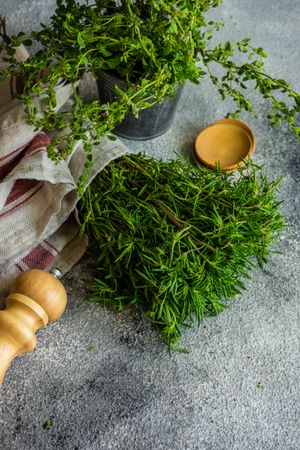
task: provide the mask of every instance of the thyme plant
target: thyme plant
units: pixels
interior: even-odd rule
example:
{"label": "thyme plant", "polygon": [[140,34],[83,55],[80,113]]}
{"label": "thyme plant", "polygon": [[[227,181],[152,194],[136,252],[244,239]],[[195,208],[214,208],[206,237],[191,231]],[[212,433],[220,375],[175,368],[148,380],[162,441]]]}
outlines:
{"label": "thyme plant", "polygon": [[[44,127],[48,130],[59,130],[68,127],[69,133],[54,139],[49,149],[49,156],[56,161],[64,157],[72,151],[74,141],[82,138],[87,156],[87,170],[92,164],[92,145],[111,132],[130,112],[138,115],[139,111],[174,94],[177,88],[188,80],[198,84],[203,76],[209,76],[223,99],[230,96],[237,106],[232,116],[237,116],[242,109],[255,114],[253,103],[245,96],[245,90],[254,88],[270,101],[272,108],[270,119],[275,126],[285,121],[298,138],[300,131],[297,116],[300,110],[300,95],[284,80],[275,78],[265,72],[263,60],[267,53],[260,47],[254,47],[248,37],[234,43],[228,42],[214,46],[210,44],[214,34],[222,26],[221,22],[207,21],[206,16],[211,9],[219,6],[222,0],[96,0],[82,4],[75,0],[57,0],[56,10],[48,25],[42,25],[41,31],[34,31],[28,36],[21,32],[5,45],[10,66],[0,74],[0,82],[11,76],[22,76],[25,82],[24,92],[22,96],[30,122],[38,128]],[[125,91],[116,88],[118,99],[110,104],[101,105],[98,99],[86,104],[81,97],[78,82],[87,71],[97,75],[99,70],[108,70],[118,74],[128,83]],[[55,87],[63,81],[74,86],[74,103],[71,111],[55,113]],[[43,47],[26,62],[18,63],[14,58],[15,48],[21,44],[30,46],[34,42]],[[36,109],[32,98],[37,95],[45,95],[46,110],[42,117]],[[223,68],[223,73],[220,77],[213,73],[215,63]]]}
{"label": "thyme plant", "polygon": [[148,320],[158,327],[169,349],[180,340],[182,327],[191,325],[195,319],[199,326],[203,317],[217,314],[223,310],[228,299],[240,293],[245,287],[245,279],[249,277],[249,270],[255,266],[255,257],[262,268],[270,251],[269,247],[276,239],[285,222],[280,212],[276,191],[280,180],[270,182],[259,167],[250,162],[241,170],[238,178],[232,174],[195,167],[180,160],[165,162],[140,155],[123,157],[109,164],[94,180],[83,195],[80,205],[83,227],[91,235],[98,255],[97,274],[93,284],[92,300],[111,304],[120,310],[128,306],[139,308]]}

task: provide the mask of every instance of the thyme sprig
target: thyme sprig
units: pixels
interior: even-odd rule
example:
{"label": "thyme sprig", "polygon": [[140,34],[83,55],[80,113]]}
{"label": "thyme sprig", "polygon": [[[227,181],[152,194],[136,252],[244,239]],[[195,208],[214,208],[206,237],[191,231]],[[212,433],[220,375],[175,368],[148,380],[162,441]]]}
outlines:
{"label": "thyme sprig", "polygon": [[110,164],[99,174],[86,191],[80,203],[80,208],[85,230],[92,236],[97,256],[97,274],[93,284],[92,300],[107,303],[120,310],[129,306],[140,307],[147,319],[158,327],[169,349],[180,340],[183,326],[190,326],[195,320],[199,326],[204,316],[219,314],[225,307],[228,299],[240,293],[245,287],[245,279],[250,277],[249,272],[254,266],[255,256],[260,266],[264,265],[270,252],[269,246],[276,241],[278,234],[284,225],[284,220],[280,213],[276,190],[281,180],[270,182],[259,167],[249,162],[237,179],[231,174],[197,168],[179,160],[164,162],[140,155],[125,156]]}
{"label": "thyme sprig", "polygon": [[[75,140],[82,139],[87,156],[86,171],[92,166],[91,147],[104,136],[109,134],[130,112],[138,115],[139,111],[174,94],[176,90],[188,80],[196,84],[205,76],[210,76],[222,98],[231,97],[236,104],[236,110],[231,113],[236,117],[243,109],[255,115],[255,107],[245,95],[245,90],[255,88],[271,103],[272,109],[270,116],[273,126],[286,121],[291,131],[299,138],[300,129],[297,117],[300,111],[300,95],[284,80],[278,79],[266,73],[263,61],[267,54],[261,47],[255,48],[248,37],[236,43],[227,42],[216,46],[211,45],[212,36],[222,27],[222,22],[206,21],[207,12],[221,4],[221,0],[119,0],[97,0],[83,4],[73,0],[57,0],[56,10],[48,25],[42,25],[41,31],[34,31],[28,36],[21,32],[5,47],[10,65],[0,73],[0,82],[11,76],[22,76],[25,81],[23,99],[30,122],[38,128],[45,128],[49,130],[60,130],[68,126],[70,130],[49,146],[49,156],[56,161],[67,156],[72,151]],[[118,100],[110,104],[102,105],[98,100],[85,104],[81,97],[80,87],[77,83],[87,71],[97,76],[98,70],[108,70],[119,74],[128,86],[124,91],[117,88]],[[55,111],[56,100],[55,87],[62,82],[73,84],[74,100],[72,110],[68,113]],[[43,47],[29,60],[21,63],[14,60],[15,49],[21,44],[30,45],[33,41]],[[46,109],[42,116],[35,107],[34,96],[45,95]],[[223,75],[219,76],[212,72],[215,63],[223,68]],[[234,57],[238,53],[239,63]],[[57,147],[64,150],[57,151]]]}

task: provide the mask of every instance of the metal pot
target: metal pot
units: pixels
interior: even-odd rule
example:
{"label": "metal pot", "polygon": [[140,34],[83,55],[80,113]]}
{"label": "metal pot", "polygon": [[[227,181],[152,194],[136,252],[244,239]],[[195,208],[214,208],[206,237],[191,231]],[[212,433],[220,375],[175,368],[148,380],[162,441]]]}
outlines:
{"label": "metal pot", "polygon": [[[124,138],[134,140],[148,140],[159,136],[165,133],[171,126],[175,113],[176,107],[182,93],[183,87],[180,87],[174,97],[164,99],[162,103],[154,105],[146,109],[139,111],[139,117],[138,119],[131,113],[112,131],[117,135]],[[97,78],[97,83],[100,100],[102,104],[114,102],[117,98],[117,95],[115,91],[116,84],[120,89],[126,90],[126,83],[117,76],[106,71],[99,71]]]}

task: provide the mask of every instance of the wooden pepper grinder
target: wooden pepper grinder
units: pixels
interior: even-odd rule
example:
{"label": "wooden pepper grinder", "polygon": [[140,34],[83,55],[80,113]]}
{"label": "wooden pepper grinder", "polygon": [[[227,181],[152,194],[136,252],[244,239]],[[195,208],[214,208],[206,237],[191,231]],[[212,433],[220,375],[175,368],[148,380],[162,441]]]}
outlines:
{"label": "wooden pepper grinder", "polygon": [[0,385],[1,385],[8,367],[13,359],[17,356],[23,353],[33,351],[36,346],[36,342],[35,332],[44,327],[49,323],[58,319],[63,313],[65,309],[67,301],[67,295],[64,287],[58,279],[61,274],[59,270],[55,268],[51,273],[35,269],[22,273],[15,281],[5,302],[7,307],[0,312]]}

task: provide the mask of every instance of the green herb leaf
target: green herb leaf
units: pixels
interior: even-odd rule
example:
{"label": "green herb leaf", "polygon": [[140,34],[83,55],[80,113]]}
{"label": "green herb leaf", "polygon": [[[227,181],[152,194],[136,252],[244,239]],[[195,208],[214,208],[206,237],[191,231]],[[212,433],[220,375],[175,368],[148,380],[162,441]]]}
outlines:
{"label": "green herb leaf", "polygon": [[43,424],[43,428],[46,430],[52,429],[51,428],[53,424],[51,420],[49,419]]}
{"label": "green herb leaf", "polygon": [[84,47],[85,46],[85,42],[81,34],[79,32],[77,35],[77,41],[80,46],[80,47]]}

